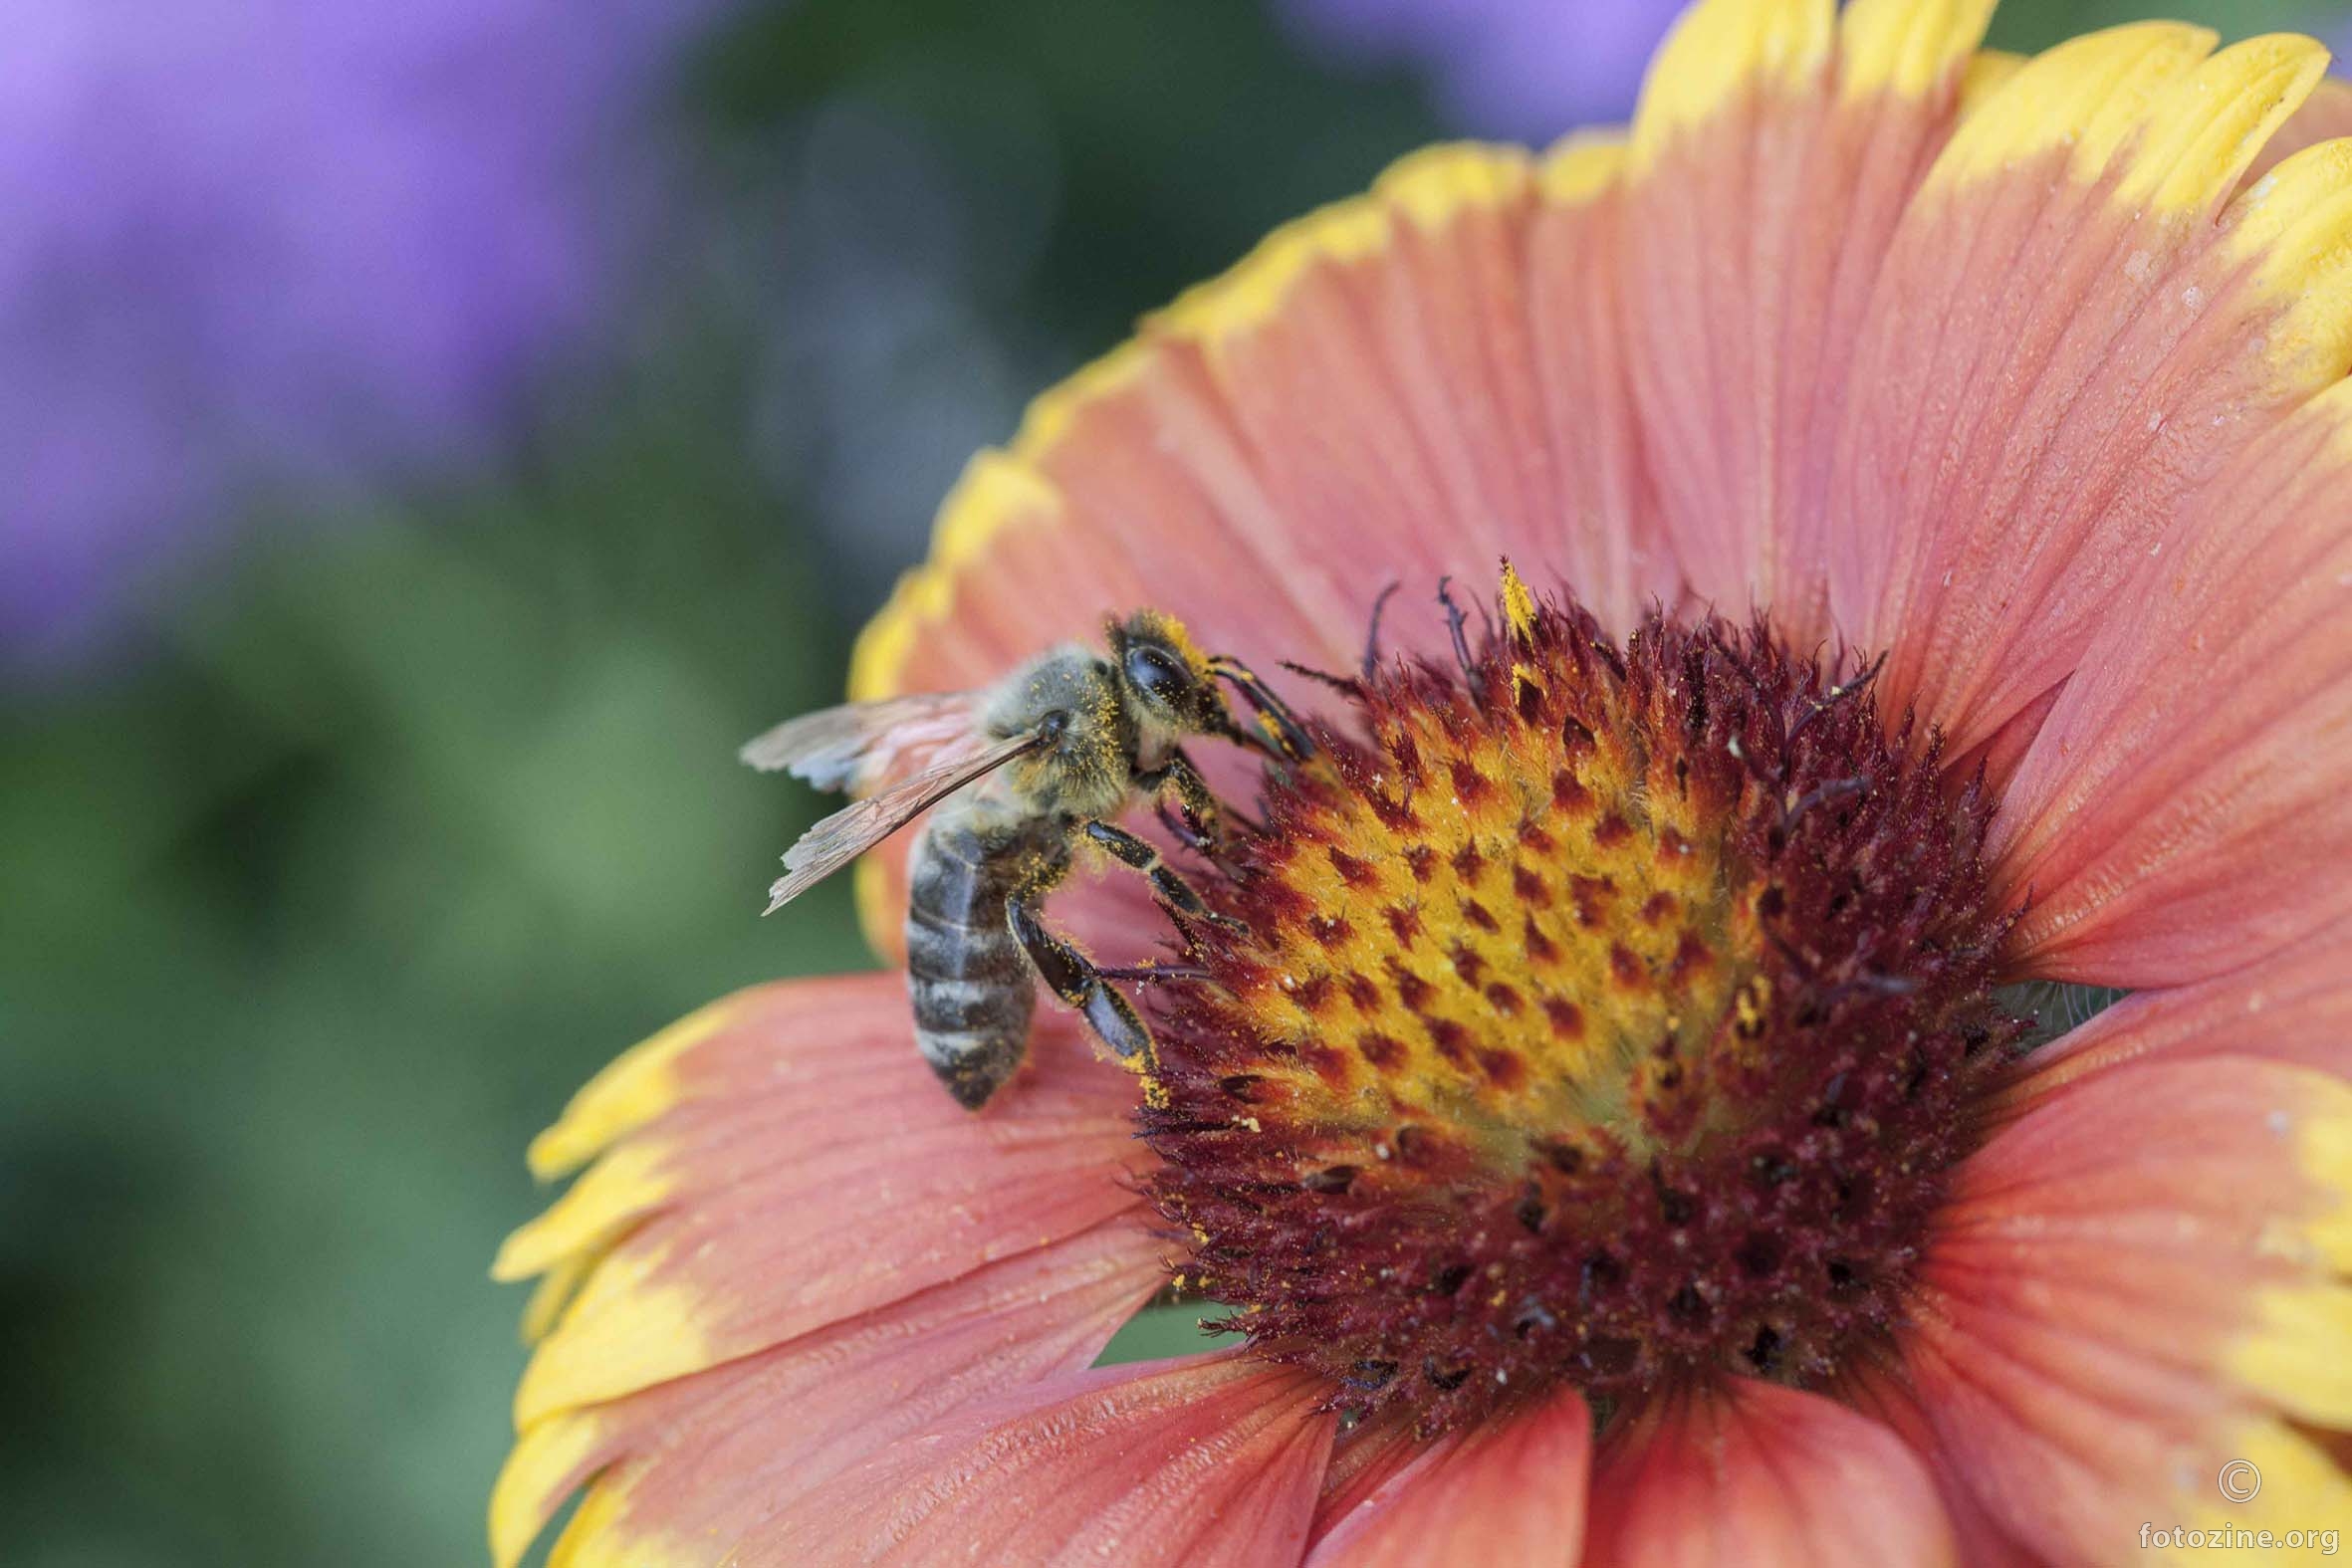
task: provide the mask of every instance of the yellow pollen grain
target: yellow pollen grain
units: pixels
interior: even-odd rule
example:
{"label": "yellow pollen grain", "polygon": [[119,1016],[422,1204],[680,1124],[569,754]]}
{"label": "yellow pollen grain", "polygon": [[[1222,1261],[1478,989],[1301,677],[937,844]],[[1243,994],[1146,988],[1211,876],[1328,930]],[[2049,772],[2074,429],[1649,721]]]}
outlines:
{"label": "yellow pollen grain", "polygon": [[1504,559],[1501,570],[1501,598],[1507,624],[1514,641],[1524,646],[1529,641],[1536,618],[1536,605],[1533,595],[1509,560]]}
{"label": "yellow pollen grain", "polygon": [[1754,1032],[1764,1026],[1772,989],[1768,977],[1759,973],[1741,987],[1735,998],[1736,1016],[1743,1032]]}
{"label": "yellow pollen grain", "polygon": [[[1531,638],[1536,616],[1535,599],[1507,558],[1502,563],[1501,600],[1507,628],[1514,645],[1524,650],[1531,646]],[[1530,692],[1539,690],[1540,686],[1532,666],[1524,659],[1515,659],[1512,669],[1514,703],[1524,700]]]}

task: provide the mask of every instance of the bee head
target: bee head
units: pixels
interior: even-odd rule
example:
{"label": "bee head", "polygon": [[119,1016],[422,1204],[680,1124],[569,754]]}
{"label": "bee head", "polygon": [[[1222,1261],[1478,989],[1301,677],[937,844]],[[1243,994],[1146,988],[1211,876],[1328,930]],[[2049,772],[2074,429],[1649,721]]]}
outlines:
{"label": "bee head", "polygon": [[1146,609],[1107,624],[1107,642],[1123,683],[1144,720],[1181,734],[1229,734],[1235,727],[1217,685],[1211,660],[1198,649],[1180,622],[1163,612]]}

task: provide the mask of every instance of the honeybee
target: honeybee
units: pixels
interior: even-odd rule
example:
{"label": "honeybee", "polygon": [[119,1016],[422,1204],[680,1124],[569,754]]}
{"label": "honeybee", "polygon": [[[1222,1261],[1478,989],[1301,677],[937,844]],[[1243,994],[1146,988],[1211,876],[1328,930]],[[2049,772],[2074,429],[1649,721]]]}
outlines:
{"label": "honeybee", "polygon": [[[1110,820],[1147,797],[1191,844],[1212,846],[1222,830],[1218,802],[1180,744],[1192,736],[1223,738],[1286,764],[1307,755],[1312,743],[1291,710],[1240,661],[1201,653],[1175,618],[1149,609],[1106,623],[1107,655],[1075,643],[1049,650],[988,689],[844,705],[796,718],[745,744],[742,761],[762,771],[786,770],[821,788],[864,796],[817,823],[784,854],[786,874],[771,887],[770,914],[937,804],[912,852],[905,930],[908,984],[918,1048],[957,1103],[977,1111],[1014,1076],[1026,1055],[1036,977],[1078,1013],[1114,1055],[1150,1064],[1153,1043],[1146,1025],[1106,973],[1046,926],[1042,904],[1070,871],[1074,847],[1089,844],[1148,879],[1161,901],[1185,918],[1217,918],[1152,844]],[[1249,701],[1253,723],[1240,723],[1217,684],[1224,679]]]}

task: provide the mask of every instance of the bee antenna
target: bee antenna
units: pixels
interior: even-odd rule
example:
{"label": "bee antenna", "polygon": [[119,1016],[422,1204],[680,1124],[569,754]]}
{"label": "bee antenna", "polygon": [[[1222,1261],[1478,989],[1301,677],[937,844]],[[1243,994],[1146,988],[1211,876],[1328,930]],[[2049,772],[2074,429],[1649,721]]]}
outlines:
{"label": "bee antenna", "polygon": [[1363,696],[1363,685],[1357,678],[1337,675],[1285,659],[1280,665],[1283,669],[1330,688],[1352,699]]}

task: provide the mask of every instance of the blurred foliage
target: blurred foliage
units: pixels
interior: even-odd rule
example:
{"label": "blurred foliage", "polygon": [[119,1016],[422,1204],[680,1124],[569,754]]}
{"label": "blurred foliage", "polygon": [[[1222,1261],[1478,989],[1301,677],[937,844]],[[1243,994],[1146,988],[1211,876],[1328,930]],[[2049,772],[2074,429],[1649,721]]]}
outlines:
{"label": "blurred foliage", "polygon": [[[1135,314],[1230,260],[1281,218],[1358,186],[1394,153],[1441,132],[1403,75],[1339,81],[1297,57],[1269,18],[1237,1],[810,0],[741,12],[702,55],[683,104],[709,180],[709,229],[683,235],[649,322],[613,325],[634,350],[626,371],[571,392],[502,477],[259,532],[226,572],[167,608],[162,648],[84,686],[17,693],[0,706],[0,1535],[9,1563],[367,1567],[479,1561],[484,1495],[505,1448],[520,1296],[484,1280],[497,1239],[541,1202],[521,1168],[524,1141],[615,1050],[715,995],[765,978],[861,964],[840,884],[764,923],[753,918],[770,868],[816,801],[733,766],[741,737],[837,692],[848,638],[881,585],[846,574],[792,472],[762,458],[748,298],[714,256],[757,274],[779,158],[823,105],[848,97],[923,136],[983,223],[981,298],[1032,384],[1100,351]],[[2135,8],[2051,0],[2004,9],[1997,41],[2022,49]],[[2314,20],[2310,7],[2211,3],[2183,8],[2235,33]],[[1114,1355],[1165,1355],[1194,1341],[1182,1307],[1123,1333]],[[769,420],[819,420],[823,381],[795,384]],[[911,540],[920,518],[869,520]]]}

